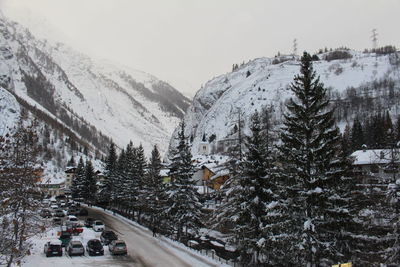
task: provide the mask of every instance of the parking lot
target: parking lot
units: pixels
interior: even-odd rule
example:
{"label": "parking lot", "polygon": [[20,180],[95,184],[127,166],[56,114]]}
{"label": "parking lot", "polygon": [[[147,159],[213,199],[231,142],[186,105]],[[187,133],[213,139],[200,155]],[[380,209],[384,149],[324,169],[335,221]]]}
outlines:
{"label": "parking lot", "polygon": [[[151,231],[119,216],[113,216],[112,213],[104,211],[98,208],[82,207],[87,215],[79,215],[79,211],[70,212],[70,207],[63,205],[63,217],[55,217],[56,212],[61,216],[61,213],[56,211],[61,208],[55,206],[48,218],[43,219],[50,227],[42,234],[38,235],[31,239],[33,246],[30,255],[25,258],[21,266],[52,266],[56,267],[73,266],[120,266],[124,267],[135,266],[172,266],[176,267],[205,266],[221,266],[221,264],[215,262],[206,257],[199,255],[188,250],[178,244],[172,244],[163,237],[153,237]],[[85,255],[69,257],[63,248],[63,256],[46,257],[44,250],[44,245],[49,241],[57,241],[62,230],[66,230],[65,224],[71,225],[76,223],[73,221],[67,224],[67,221],[71,221],[67,214],[75,214],[78,219],[78,227],[81,231],[76,231],[72,239],[80,241],[85,248]],[[118,240],[124,240],[127,248],[127,255],[111,255],[106,244],[100,245],[104,250],[104,255],[89,256],[87,252],[87,242],[92,239],[100,239],[101,231],[96,232],[90,227],[84,227],[85,220],[89,217],[103,222],[105,231],[112,231],[118,236]],[[54,223],[54,218],[59,218],[64,228]],[[54,203],[49,203],[49,205],[54,205]],[[117,242],[118,241],[114,241],[114,246]]]}
{"label": "parking lot", "polygon": [[[75,210],[72,215],[68,215],[72,209],[68,209],[68,206],[59,207],[55,207],[55,203],[49,203],[49,208],[46,207],[44,210],[49,210],[51,214],[44,212],[47,217],[43,219],[49,227],[47,231],[39,236],[32,239],[33,247],[31,251],[31,255],[27,257],[22,266],[54,266],[58,267],[71,266],[138,266],[146,266],[130,255],[111,255],[107,245],[103,245],[104,255],[98,256],[89,256],[87,249],[87,242],[92,239],[96,239],[100,240],[101,231],[96,232],[90,227],[85,227],[84,225],[85,219],[89,216],[79,216],[79,210],[87,210],[81,207],[73,208]],[[72,241],[80,241],[83,245],[86,253],[82,256],[69,256],[64,246],[62,249],[63,255],[47,257],[44,251],[45,244],[50,241],[53,242],[58,241],[61,231],[66,230],[68,224],[70,226],[69,217],[77,217],[78,219],[77,228],[81,229],[81,233],[72,235]],[[60,219],[60,222],[54,222],[56,219]]]}

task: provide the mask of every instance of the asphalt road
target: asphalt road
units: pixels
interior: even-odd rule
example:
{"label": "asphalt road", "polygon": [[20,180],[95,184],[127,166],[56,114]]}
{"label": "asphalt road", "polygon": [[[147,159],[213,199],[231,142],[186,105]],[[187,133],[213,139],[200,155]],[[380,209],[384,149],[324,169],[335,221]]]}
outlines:
{"label": "asphalt road", "polygon": [[123,240],[126,242],[128,249],[128,256],[114,256],[111,265],[125,266],[164,267],[190,267],[191,265],[175,255],[159,244],[158,240],[151,236],[151,232],[147,233],[140,229],[116,217],[114,217],[97,209],[87,208],[89,211],[89,216],[103,221],[106,227],[106,230],[113,230],[118,236],[118,238]]}

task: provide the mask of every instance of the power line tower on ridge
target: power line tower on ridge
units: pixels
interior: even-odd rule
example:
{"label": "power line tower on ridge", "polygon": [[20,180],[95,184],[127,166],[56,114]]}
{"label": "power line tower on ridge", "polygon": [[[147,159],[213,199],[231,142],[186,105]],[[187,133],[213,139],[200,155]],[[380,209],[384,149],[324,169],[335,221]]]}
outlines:
{"label": "power line tower on ridge", "polygon": [[298,43],[297,45],[297,40],[296,37],[293,41],[293,56],[296,56],[297,54],[297,49]]}
{"label": "power line tower on ridge", "polygon": [[371,34],[373,48],[374,50],[377,49],[377,45],[378,37],[377,39],[378,34],[376,29],[373,29],[372,32],[372,36]]}

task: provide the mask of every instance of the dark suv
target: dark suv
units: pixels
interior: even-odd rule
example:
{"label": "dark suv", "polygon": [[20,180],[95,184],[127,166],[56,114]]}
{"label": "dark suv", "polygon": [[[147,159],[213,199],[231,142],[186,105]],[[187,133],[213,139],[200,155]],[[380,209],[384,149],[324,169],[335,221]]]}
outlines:
{"label": "dark suv", "polygon": [[85,222],[85,226],[89,228],[90,227],[91,229],[93,222],[94,224],[94,219],[90,217],[89,217],[87,218],[86,218]]}
{"label": "dark suv", "polygon": [[98,255],[104,255],[104,251],[102,243],[97,239],[92,239],[87,242],[87,244],[86,249],[89,255],[89,256]]}
{"label": "dark suv", "polygon": [[118,236],[112,231],[103,231],[100,237],[101,242],[105,245],[107,245],[112,242],[111,241],[119,239],[118,238]]}
{"label": "dark suv", "polygon": [[44,246],[44,252],[46,256],[46,257],[55,256],[62,256],[62,246],[60,241],[48,241]]}

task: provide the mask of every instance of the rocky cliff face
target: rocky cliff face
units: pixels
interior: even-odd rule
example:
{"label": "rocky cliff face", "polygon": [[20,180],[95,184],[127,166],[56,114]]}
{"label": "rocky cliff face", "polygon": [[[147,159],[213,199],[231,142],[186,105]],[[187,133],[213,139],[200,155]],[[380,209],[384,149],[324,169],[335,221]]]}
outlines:
{"label": "rocky cliff face", "polygon": [[[218,145],[221,141],[231,138],[238,124],[239,113],[244,126],[244,133],[248,133],[249,118],[257,110],[259,111],[266,108],[272,111],[274,120],[280,123],[285,107],[285,101],[292,96],[289,86],[295,75],[299,73],[299,57],[261,58],[253,60],[232,72],[217,77],[207,82],[197,93],[185,117],[186,127],[185,131],[192,144],[192,153],[197,155],[202,138],[206,137],[207,141],[213,140],[210,145],[214,151],[218,149]],[[363,53],[349,50],[335,51],[318,54],[319,61],[314,61],[314,68],[321,80],[329,90],[329,96],[337,109],[337,116],[341,127],[355,116],[381,111],[385,108],[389,109],[393,114],[397,114],[397,109],[400,104],[398,92],[400,88],[399,56],[395,53]],[[176,130],[170,142],[170,148],[175,146]],[[388,96],[392,93],[392,97]]]}

